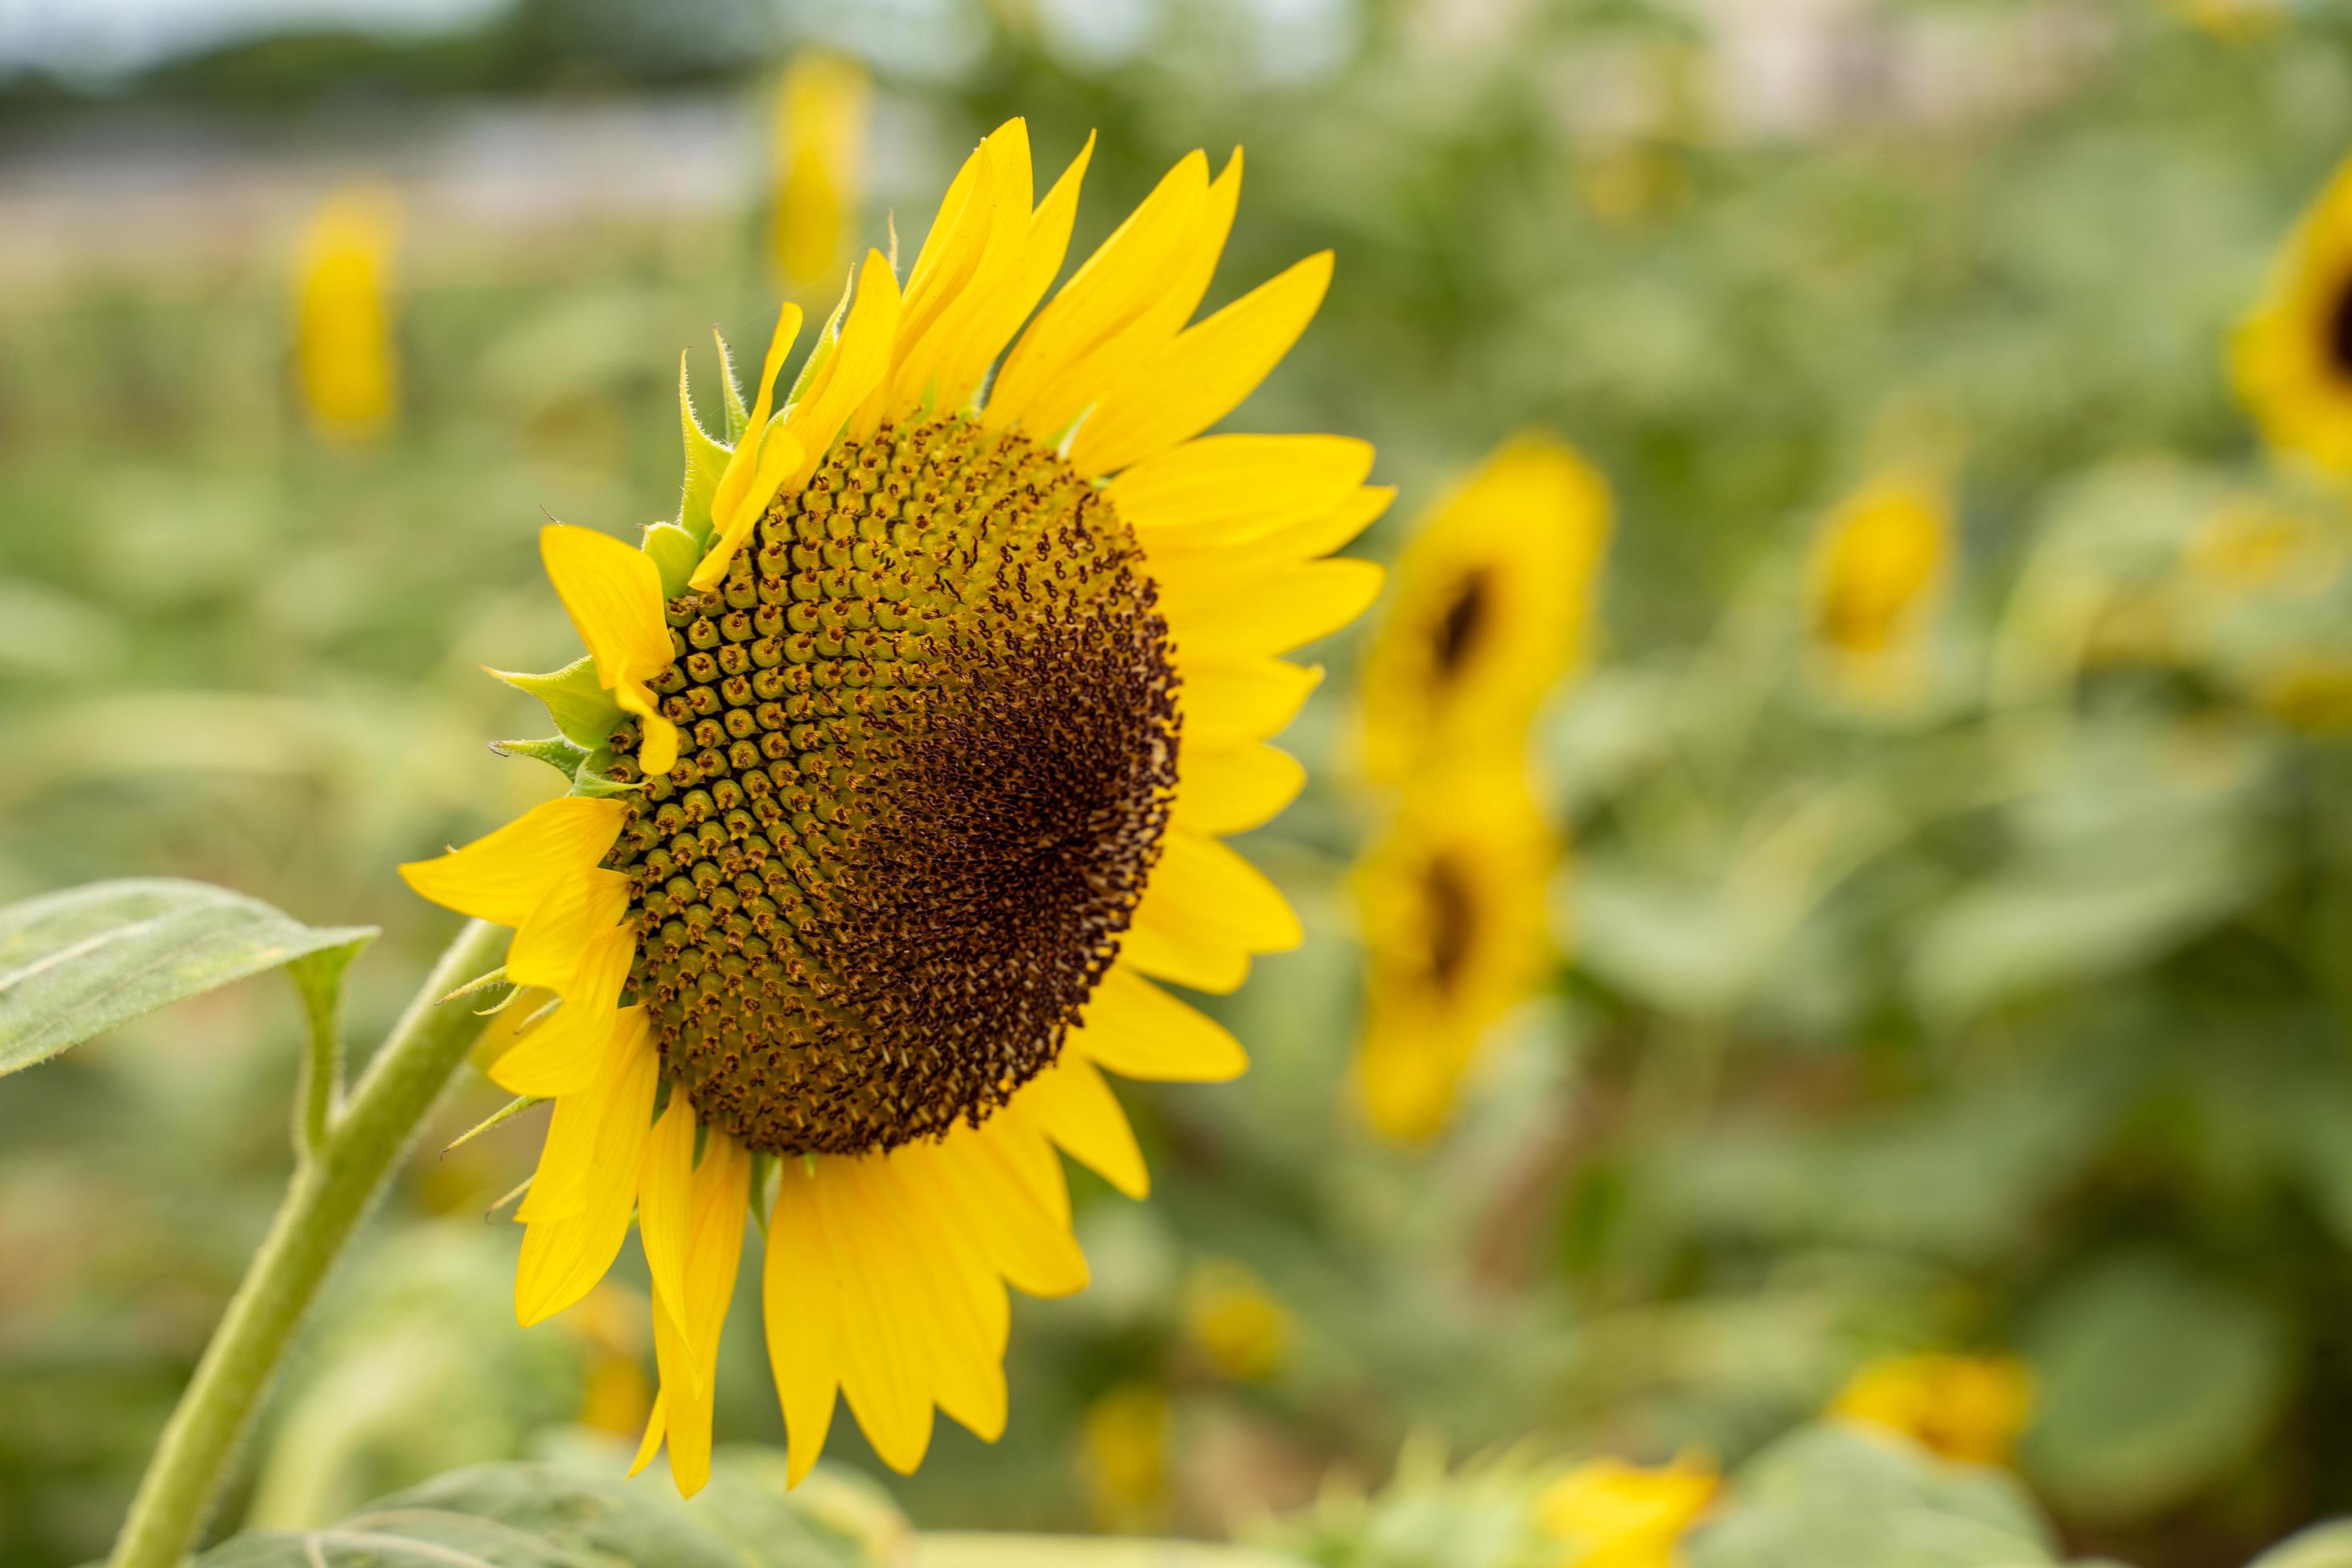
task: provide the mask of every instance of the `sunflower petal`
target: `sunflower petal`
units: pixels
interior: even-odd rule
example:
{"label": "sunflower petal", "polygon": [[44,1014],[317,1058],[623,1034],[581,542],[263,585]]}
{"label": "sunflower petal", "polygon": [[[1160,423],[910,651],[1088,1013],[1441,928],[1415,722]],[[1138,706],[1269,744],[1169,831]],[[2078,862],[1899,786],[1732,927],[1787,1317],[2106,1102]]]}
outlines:
{"label": "sunflower petal", "polygon": [[614,1018],[612,1031],[601,1050],[592,1059],[593,1070],[582,1089],[557,1098],[535,1176],[514,1217],[523,1222],[570,1217],[583,1212],[587,1181],[595,1154],[593,1137],[596,1126],[594,1091],[611,1076],[615,1059],[623,1054],[652,1054],[646,1010],[641,1005],[622,1009]]}
{"label": "sunflower petal", "polygon": [[400,866],[400,874],[415,893],[441,906],[500,925],[520,928],[557,885],[595,867],[618,837],[628,808],[617,799],[567,796],[541,804],[505,826],[441,857]]}
{"label": "sunflower petal", "polygon": [[569,989],[585,957],[590,942],[614,927],[626,912],[631,885],[626,873],[593,868],[557,882],[523,922],[509,948],[505,977],[517,985],[542,987],[562,993]]}
{"label": "sunflower petal", "polygon": [[[647,1144],[637,1193],[638,1229],[653,1288],[657,1329],[666,1320],[682,1331],[680,1318],[688,1300],[686,1274],[691,1220],[690,1197],[697,1136],[696,1117],[688,1096],[674,1085],[667,1109],[655,1123]],[[699,1390],[702,1373],[688,1342],[679,1367],[663,1363],[662,1378],[665,1390],[677,1387],[682,1373],[686,1394]]]}
{"label": "sunflower petal", "polygon": [[783,1163],[769,1221],[762,1294],[767,1351],[788,1436],[787,1484],[798,1485],[823,1452],[835,1406],[842,1316],[840,1270],[815,1210],[814,1178],[804,1161]]}
{"label": "sunflower petal", "polygon": [[635,932],[630,926],[614,926],[591,941],[555,1014],[489,1065],[491,1081],[513,1094],[549,1098],[575,1093],[588,1087],[603,1067],[605,1049],[614,1034],[617,1001],[636,952]]}
{"label": "sunflower petal", "polygon": [[1322,666],[1296,666],[1270,657],[1215,663],[1182,661],[1180,697],[1186,746],[1213,747],[1237,741],[1266,739],[1287,727],[1324,677]]}
{"label": "sunflower petal", "polygon": [[1055,1142],[1070,1156],[1093,1170],[1123,1194],[1139,1201],[1148,1195],[1150,1184],[1148,1168],[1118,1099],[1091,1060],[1080,1055],[1067,1054],[1035,1078],[1024,1090]]}
{"label": "sunflower petal", "polygon": [[816,1215],[839,1272],[842,1307],[839,1360],[843,1394],[878,1457],[899,1474],[912,1474],[927,1450],[932,1432],[933,1404],[928,1357],[916,1322],[912,1283],[898,1271],[887,1220],[858,1169],[859,1158],[820,1158],[809,1186]]}
{"label": "sunflower petal", "polygon": [[1244,833],[1271,821],[1297,797],[1306,783],[1306,769],[1296,758],[1273,746],[1255,742],[1225,746],[1187,746],[1182,754],[1181,781],[1172,820],[1195,833],[1212,836]]}
{"label": "sunflower petal", "polygon": [[1097,1066],[1127,1078],[1157,1081],[1211,1082],[1230,1080],[1247,1069],[1247,1058],[1241,1045],[1220,1025],[1120,964],[1105,975],[1087,1005],[1083,1023],[1071,1039]]}
{"label": "sunflower petal", "polygon": [[541,528],[540,538],[543,564],[571,620],[594,660],[601,684],[609,689],[655,675],[670,663],[673,657],[658,568],[644,552],[594,530],[551,522]]}
{"label": "sunflower petal", "polygon": [[527,1328],[577,1302],[603,1278],[620,1250],[633,1214],[641,1162],[650,1125],[658,1058],[651,1049],[611,1052],[606,1074],[587,1092],[595,1123],[587,1142],[591,1153],[582,1189],[585,1205],[577,1215],[528,1222],[517,1274],[516,1304],[519,1321]]}
{"label": "sunflower petal", "polygon": [[1321,516],[1343,503],[1370,473],[1375,454],[1370,444],[1348,437],[1311,435],[1219,435],[1192,440],[1129,468],[1107,486],[1104,493],[1151,555],[1160,550],[1213,548],[1238,543],[1281,527]]}
{"label": "sunflower petal", "polygon": [[1288,352],[1318,308],[1330,279],[1333,256],[1328,250],[1310,257],[1182,333],[1161,349],[1132,365],[1079,428],[1069,448],[1069,461],[1082,473],[1101,475],[1168,450],[1201,432],[1237,406]]}
{"label": "sunflower petal", "polygon": [[1214,662],[1285,652],[1327,635],[1352,622],[1377,597],[1385,577],[1381,566],[1349,557],[1307,562],[1266,574],[1255,580],[1204,592],[1177,581],[1162,584],[1161,605],[1180,646],[1193,655]]}

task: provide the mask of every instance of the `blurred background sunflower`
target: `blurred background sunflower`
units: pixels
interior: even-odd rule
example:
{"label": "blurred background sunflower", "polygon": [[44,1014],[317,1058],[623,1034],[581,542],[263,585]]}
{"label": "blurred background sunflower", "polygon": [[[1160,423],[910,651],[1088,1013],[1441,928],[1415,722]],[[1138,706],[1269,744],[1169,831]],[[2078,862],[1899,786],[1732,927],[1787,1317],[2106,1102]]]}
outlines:
{"label": "blurred background sunflower", "polygon": [[[104,875],[198,876],[385,937],[350,980],[354,1033],[373,1038],[446,927],[383,869],[538,805],[552,775],[481,744],[545,722],[471,659],[554,668],[577,645],[536,559],[549,516],[624,535],[677,510],[677,346],[764,341],[781,294],[822,321],[868,247],[912,259],[938,196],[982,134],[1017,115],[1056,170],[1097,132],[1069,255],[1088,256],[1189,149],[1250,148],[1243,214],[1202,311],[1327,247],[1339,264],[1316,327],[1225,431],[1340,430],[1372,443],[1398,501],[1351,549],[1392,570],[1365,621],[1222,693],[1307,766],[1298,805],[1236,842],[1297,910],[1306,941],[1200,1008],[1251,1047],[1237,1084],[1146,1084],[1126,1098],[1154,1201],[1073,1173],[1086,1291],[1013,1306],[1003,1439],[941,1427],[919,1474],[898,1479],[845,1421],[794,1504],[876,1562],[953,1563],[961,1531],[1141,1531],[1234,1542],[1285,1565],[2104,1562],[2235,1568],[2352,1506],[2352,14],[2336,0],[920,0],[838,9],[785,0],[110,0],[0,9],[0,903]],[[0,1090],[0,1563],[97,1558],[282,1183],[296,1009],[260,982],[210,994]],[[634,1241],[600,1289],[530,1335],[507,1314],[514,1228],[478,1221],[530,1173],[535,1136],[457,1137],[508,1098],[476,1072],[358,1245],[274,1397],[215,1529],[318,1525],[460,1465],[531,1456],[625,1470],[658,1386],[650,1276]],[[714,1506],[775,1480],[785,1433],[760,1346],[756,1224],[716,1356]],[[1962,1519],[1982,1555],[1916,1558],[1883,1519]]]}

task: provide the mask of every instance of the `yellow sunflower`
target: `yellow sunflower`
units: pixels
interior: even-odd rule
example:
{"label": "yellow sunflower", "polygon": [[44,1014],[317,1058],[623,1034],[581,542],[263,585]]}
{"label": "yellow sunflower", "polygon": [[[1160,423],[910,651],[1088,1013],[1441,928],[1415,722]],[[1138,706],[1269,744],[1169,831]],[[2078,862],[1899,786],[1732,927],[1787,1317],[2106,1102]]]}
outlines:
{"label": "yellow sunflower", "polygon": [[2240,327],[2234,342],[2232,368],[2240,393],[2275,448],[2298,455],[2336,474],[2352,474],[2352,160],[2345,162],[2283,250],[2263,299]]}
{"label": "yellow sunflower", "polygon": [[1160,984],[1224,993],[1301,933],[1276,889],[1219,839],[1271,818],[1301,786],[1299,765],[1267,744],[1312,681],[1277,656],[1352,620],[1378,592],[1377,566],[1325,557],[1379,512],[1364,443],[1328,436],[1202,436],[1287,353],[1323,298],[1332,258],[1317,254],[1192,326],[1234,218],[1243,164],[1188,154],[1053,298],[1088,153],[1034,201],[1026,127],[1015,120],[987,137],[956,177],[904,282],[873,252],[778,408],[774,387],[800,321],[785,308],[749,408],[725,385],[729,448],[704,432],[680,383],[688,478],[677,520],[646,529],[642,549],[563,523],[541,531],[544,564],[590,656],[555,675],[509,677],[547,701],[563,737],[509,746],[559,764],[574,789],[471,845],[403,870],[422,896],[515,931],[502,977],[558,997],[488,1069],[509,1092],[555,1101],[523,1221],[517,1310],[530,1324],[577,1302],[609,1268],[635,1216],[651,1275],[659,1391],[638,1464],[667,1439],[673,1476],[690,1493],[707,1477],[713,1376],[748,1215],[765,1221],[764,1317],[795,1479],[815,1461],[840,1394],[883,1459],[906,1472],[926,1453],[936,1408],[990,1440],[1005,1423],[1006,1287],[1058,1296],[1086,1285],[1057,1147],[1139,1198],[1147,1173],[1105,1070],[1144,1079],[1224,1080],[1246,1065],[1239,1044]]}
{"label": "yellow sunflower", "polygon": [[1546,1532],[1568,1547],[1562,1568],[1671,1568],[1679,1542],[1719,1500],[1724,1482],[1712,1465],[1687,1454],[1664,1466],[1643,1467],[1606,1456],[1584,1460],[1550,1483],[1536,1504],[1538,1520]]}
{"label": "yellow sunflower", "polygon": [[399,230],[399,205],[386,190],[354,186],[332,193],[311,216],[299,239],[293,299],[294,374],[302,406],[314,431],[331,441],[359,445],[381,436],[394,421],[399,396],[399,362],[393,333],[390,274]]}
{"label": "yellow sunflower", "polygon": [[788,291],[797,293],[831,282],[846,262],[863,182],[871,84],[866,71],[856,61],[818,50],[797,56],[782,75],[776,96],[773,127],[775,177],[770,214],[769,254],[777,278]]}
{"label": "yellow sunflower", "polygon": [[2015,1356],[1923,1353],[1884,1358],[1862,1367],[1831,1405],[1831,1413],[1853,1422],[1905,1436],[1947,1458],[1973,1465],[2006,1464],[2032,1408],[2032,1380],[2025,1365]]}
{"label": "yellow sunflower", "polygon": [[1397,596],[1367,651],[1364,667],[1365,763],[1371,778],[1392,784],[1427,758],[1517,747],[1542,697],[1585,653],[1594,584],[1611,529],[1606,483],[1573,450],[1549,437],[1528,433],[1507,443],[1435,508],[1397,561]]}
{"label": "yellow sunflower", "polygon": [[1830,513],[1816,538],[1807,574],[1807,634],[1824,677],[1845,698],[1874,706],[1896,706],[1917,693],[1926,668],[1927,637],[1940,606],[1950,570],[1953,526],[1948,495],[1942,485],[1917,472],[1891,471],[1868,480]]}
{"label": "yellow sunflower", "polygon": [[1452,1112],[1461,1081],[1497,1023],[1539,984],[1550,956],[1544,889],[1559,848],[1528,790],[1519,756],[1488,760],[1473,754],[1459,765],[1416,774],[1384,836],[1367,850],[1355,879],[1368,949],[1367,1012],[1359,1056],[1361,1093],[1374,1128],[1401,1142],[1421,1142],[1435,1136]]}

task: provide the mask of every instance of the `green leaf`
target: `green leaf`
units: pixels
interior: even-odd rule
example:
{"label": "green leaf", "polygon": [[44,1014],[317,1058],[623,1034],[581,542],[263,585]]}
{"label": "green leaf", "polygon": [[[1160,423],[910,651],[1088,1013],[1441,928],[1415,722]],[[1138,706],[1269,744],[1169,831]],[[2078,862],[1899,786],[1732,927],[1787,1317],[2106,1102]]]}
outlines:
{"label": "green leaf", "polygon": [[556,672],[541,675],[488,669],[492,676],[540,700],[564,737],[592,752],[605,745],[622,713],[611,693],[600,685],[592,657],[585,657]]}
{"label": "green leaf", "polygon": [[[665,595],[674,596],[685,591],[689,576],[704,552],[704,545],[683,526],[667,522],[654,524],[646,531],[643,550],[656,563]],[[704,501],[703,535],[709,534],[708,498]]]}
{"label": "green leaf", "polygon": [[1731,1477],[1727,1507],[1691,1536],[1679,1560],[1691,1568],[1814,1568],[1826,1563],[1867,1563],[1872,1568],[2020,1568],[2053,1563],[2052,1533],[2016,1479],[1999,1470],[1948,1463],[1909,1441],[1830,1421],[1798,1430],[1752,1458]]}
{"label": "green leaf", "polygon": [[335,1524],[311,1531],[260,1531],[235,1537],[194,1560],[199,1568],[593,1568],[606,1564],[660,1564],[662,1568],[876,1568],[902,1559],[908,1529],[887,1504],[822,1475],[788,1497],[783,1489],[782,1456],[736,1450],[716,1455],[710,1485],[693,1500],[681,1500],[662,1474],[633,1486],[588,1469],[534,1463],[497,1463],[462,1468],[382,1500]]}
{"label": "green leaf", "polygon": [[2099,1259],[2063,1279],[2029,1326],[2025,1342],[2037,1378],[2038,1416],[2023,1454],[2036,1483],[2068,1513],[2100,1519],[2143,1518],[2186,1501],[2259,1448],[2289,1384],[2289,1342],[2282,1323],[2263,1302],[2158,1253],[2129,1253]]}
{"label": "green leaf", "polygon": [[2317,1525],[2289,1539],[2255,1560],[2249,1568],[2352,1568],[2352,1521]]}
{"label": "green leaf", "polygon": [[130,879],[96,883],[0,909],[0,1075],[18,1070],[161,1007],[260,972],[319,954],[294,974],[308,1007],[331,1009],[344,963],[376,933],[373,927],[308,928],[267,904],[208,884],[172,879]]}
{"label": "green leaf", "polygon": [[[730,454],[728,447],[713,439],[702,429],[690,398],[686,355],[681,355],[679,397],[686,463],[677,525],[691,538],[706,545],[712,532],[711,500]],[[740,404],[740,397],[729,400]]]}

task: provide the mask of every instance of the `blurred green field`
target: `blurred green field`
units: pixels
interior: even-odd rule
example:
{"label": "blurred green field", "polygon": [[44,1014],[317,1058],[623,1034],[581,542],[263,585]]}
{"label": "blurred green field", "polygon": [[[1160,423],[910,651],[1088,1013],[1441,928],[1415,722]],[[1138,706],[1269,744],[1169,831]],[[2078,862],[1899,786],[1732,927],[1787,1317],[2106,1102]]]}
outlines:
{"label": "blurred green field", "polygon": [[[1141,1206],[1076,1178],[1091,1289],[1014,1309],[1011,1427],[993,1447],[947,1428],[918,1476],[889,1478],[845,1419],[828,1464],[868,1475],[924,1531],[1108,1531],[1252,1541],[1336,1567],[1531,1563],[1517,1520],[1552,1458],[1695,1455],[1730,1473],[1814,1420],[1866,1363],[1926,1350],[2020,1356],[2033,1393],[2011,1468],[2047,1556],[1893,1554],[1805,1541],[1795,1513],[1693,1538],[1690,1563],[1909,1564],[2110,1559],[2145,1568],[2229,1568],[2352,1506],[2352,525],[2340,481],[2273,456],[2229,386],[2228,342],[2298,216],[2352,145],[2352,11],[2313,2],[2225,26],[2154,0],[1682,6],[1657,0],[1120,7],[1133,37],[1049,4],[893,8],[857,26],[702,5],[654,30],[623,6],[535,0],[458,36],[369,44],[319,32],[232,46],[100,92],[26,71],[0,82],[0,903],[112,875],[215,880],[315,922],[384,928],[350,980],[353,1038],[378,1038],[453,926],[391,872],[556,792],[552,776],[482,744],[545,721],[477,665],[538,670],[572,657],[533,541],[548,516],[623,533],[677,505],[676,354],[715,375],[709,328],[756,343],[772,312],[765,142],[776,70],[809,42],[863,57],[875,79],[859,242],[920,225],[975,138],[1016,113],[1052,169],[1099,134],[1073,255],[1084,254],[1186,149],[1247,147],[1247,183],[1212,307],[1313,249],[1339,254],[1330,299],[1296,353],[1226,427],[1361,435],[1401,496],[1356,552],[1392,561],[1446,489],[1516,430],[1554,433],[1605,478],[1615,512],[1584,669],[1559,682],[1525,742],[1563,858],[1542,893],[1555,945],[1541,984],[1490,1034],[1444,1131],[1416,1148],[1369,1130],[1350,1077],[1367,982],[1351,867],[1394,806],[1361,769],[1360,630],[1309,649],[1329,674],[1283,742],[1309,764],[1309,793],[1247,846],[1298,907],[1309,941],[1212,1008],[1253,1051],[1239,1084],[1129,1092],[1158,1189]],[[76,1563],[103,1554],[150,1447],[277,1201],[300,1028],[290,992],[265,977],[179,1005],[0,1086],[0,1563]],[[317,1525],[461,1465],[634,1443],[650,1374],[640,1260],[557,1324],[512,1326],[512,1227],[482,1220],[537,1153],[523,1125],[433,1153],[504,1099],[475,1073],[366,1233],[298,1351],[220,1523]],[[1949,578],[1895,701],[1864,701],[1823,675],[1807,578],[1822,521],[1867,479],[1916,463],[1948,479]],[[290,298],[300,226],[330,188],[379,179],[404,208],[392,278],[398,411],[375,441],[322,439],[294,395]],[[747,1284],[718,1397],[721,1443],[782,1442]],[[490,105],[551,161],[504,163],[508,187],[452,194],[460,120]],[[588,128],[656,139],[613,189],[564,196]],[[2276,550],[2231,532],[2287,519]]]}

